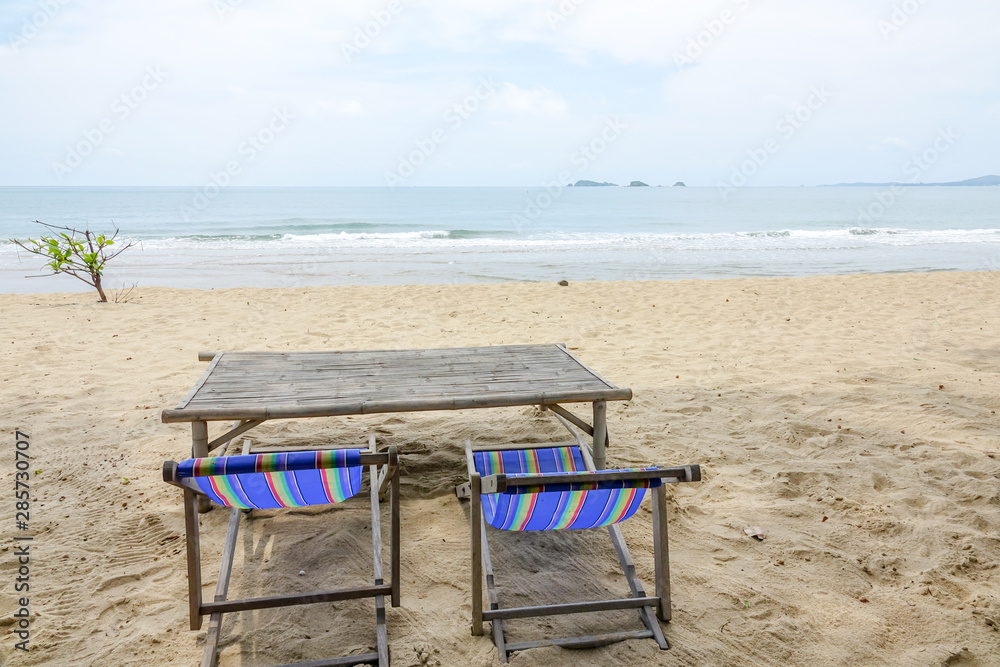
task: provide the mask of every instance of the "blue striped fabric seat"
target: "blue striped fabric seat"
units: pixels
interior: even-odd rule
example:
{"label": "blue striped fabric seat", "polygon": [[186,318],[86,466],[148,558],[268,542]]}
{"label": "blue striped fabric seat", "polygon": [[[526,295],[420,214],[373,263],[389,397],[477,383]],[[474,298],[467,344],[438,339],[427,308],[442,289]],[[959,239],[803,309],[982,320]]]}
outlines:
{"label": "blue striped fabric seat", "polygon": [[311,452],[296,452],[187,459],[178,464],[177,473],[178,481],[185,486],[204,493],[214,502],[223,506],[250,509],[297,507],[336,503],[356,495],[360,491],[362,472],[359,448]]}
{"label": "blue striped fabric seat", "polygon": [[[514,531],[529,531],[591,528],[610,525],[628,519],[634,514],[645,497],[647,487],[661,485],[660,479],[605,482],[597,484],[561,484],[557,481],[538,487],[511,487],[507,492],[483,495],[483,512],[487,523],[495,528]],[[578,446],[539,449],[486,451],[474,453],[474,464],[482,477],[502,473],[510,477],[521,475],[557,475],[561,473],[586,472],[586,467]]]}

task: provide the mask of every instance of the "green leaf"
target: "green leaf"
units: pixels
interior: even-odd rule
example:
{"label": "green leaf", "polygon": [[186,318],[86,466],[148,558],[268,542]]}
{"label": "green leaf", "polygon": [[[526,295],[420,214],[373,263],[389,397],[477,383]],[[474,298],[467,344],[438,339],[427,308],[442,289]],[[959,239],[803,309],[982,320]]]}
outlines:
{"label": "green leaf", "polygon": [[103,234],[96,234],[87,229],[83,231],[72,229],[67,231],[50,230],[52,235],[44,235],[37,239],[27,239],[22,243],[23,247],[47,259],[44,265],[54,273],[65,273],[84,280],[94,286],[97,277],[102,276],[104,267],[108,260],[104,253],[104,248],[114,245],[114,237]]}

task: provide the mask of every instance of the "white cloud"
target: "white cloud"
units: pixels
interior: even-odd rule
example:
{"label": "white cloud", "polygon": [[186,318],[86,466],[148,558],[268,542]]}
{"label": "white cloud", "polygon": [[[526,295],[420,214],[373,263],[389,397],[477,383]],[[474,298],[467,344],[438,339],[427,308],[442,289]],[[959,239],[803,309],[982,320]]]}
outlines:
{"label": "white cloud", "polygon": [[[15,49],[0,43],[0,145],[11,159],[0,162],[0,184],[52,184],[51,162],[110,113],[112,103],[141,80],[145,67],[157,64],[170,74],[77,171],[71,184],[196,183],[278,107],[289,106],[302,118],[254,167],[244,185],[301,177],[317,183],[379,184],[386,165],[441,123],[443,112],[473,90],[480,75],[506,82],[489,104],[453,133],[417,179],[423,184],[484,182],[530,184],[546,177],[608,114],[628,115],[633,127],[604,164],[621,164],[630,174],[601,176],[625,181],[642,170],[661,170],[665,180],[711,184],[772,132],[776,122],[818,85],[828,85],[834,97],[754,179],[759,184],[889,179],[905,146],[886,140],[905,136],[917,148],[942,125],[951,124],[969,140],[936,167],[962,177],[997,171],[1000,52],[994,45],[1000,2],[976,0],[950,5],[929,2],[886,40],[877,25],[891,14],[891,3],[848,0],[825,4],[786,0],[728,0],[707,4],[657,0],[584,1],[553,29],[545,13],[559,10],[560,0],[510,0],[499,4],[470,0],[403,0],[401,9],[352,63],[346,62],[339,48],[385,8],[386,0],[333,3],[322,0],[277,4],[244,0],[221,20],[209,0],[175,0],[169,4],[103,0],[70,2],[29,41]],[[674,56],[694,42],[701,50],[681,71]],[[0,18],[4,27],[22,25],[14,8]],[[114,151],[131,156],[125,164]]]}

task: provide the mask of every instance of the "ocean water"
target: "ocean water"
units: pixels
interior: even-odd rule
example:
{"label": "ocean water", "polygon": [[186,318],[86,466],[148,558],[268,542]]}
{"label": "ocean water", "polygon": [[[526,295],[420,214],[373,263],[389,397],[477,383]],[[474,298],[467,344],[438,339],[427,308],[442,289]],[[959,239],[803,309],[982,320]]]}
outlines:
{"label": "ocean water", "polygon": [[0,188],[0,293],[66,291],[89,288],[68,276],[25,278],[42,273],[42,259],[18,250],[6,239],[39,235],[34,220],[106,231],[118,225],[122,237],[142,243],[118,258],[105,277],[110,288],[130,284],[204,288],[245,286],[274,287],[320,285],[674,279],[1000,269],[1000,187],[909,187],[893,192],[884,187],[744,188],[723,198],[715,188],[492,188],[232,188],[207,194],[187,188]]}

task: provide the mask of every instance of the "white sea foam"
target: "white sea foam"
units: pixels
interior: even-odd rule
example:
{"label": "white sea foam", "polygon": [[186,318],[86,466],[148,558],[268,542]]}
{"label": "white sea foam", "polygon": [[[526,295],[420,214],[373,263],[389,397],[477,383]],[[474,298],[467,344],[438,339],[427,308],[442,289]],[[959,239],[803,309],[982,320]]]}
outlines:
{"label": "white sea foam", "polygon": [[790,249],[845,249],[878,246],[928,246],[946,244],[1000,243],[1000,229],[971,229],[912,230],[901,228],[853,228],[810,230],[795,229],[752,232],[703,233],[572,233],[568,232],[516,235],[490,235],[486,232],[472,238],[444,230],[430,230],[407,232],[349,232],[306,234],[286,234],[279,237],[181,237],[144,240],[144,246],[150,250],[257,250],[280,251],[337,249],[432,250],[466,251],[485,250],[548,250],[552,251],[582,249],[634,250],[638,249],[677,250],[760,251]]}
{"label": "white sea foam", "polygon": [[876,223],[858,223],[857,210],[872,200],[868,189],[747,188],[723,207],[713,188],[567,189],[556,202],[528,225],[516,226],[510,215],[524,208],[525,191],[511,188],[401,188],[391,195],[377,188],[235,189],[196,222],[184,223],[177,216],[178,201],[188,201],[189,193],[178,189],[0,189],[0,291],[60,290],[67,284],[61,279],[24,281],[24,276],[45,273],[42,259],[18,250],[6,240],[40,234],[32,219],[73,226],[90,219],[103,232],[113,219],[124,235],[142,240],[142,244],[115,261],[108,280],[193,287],[250,285],[379,284],[529,280],[617,280],[811,275],[893,271],[996,270],[1000,263],[1000,188],[914,188]]}
{"label": "white sea foam", "polygon": [[317,244],[365,241],[399,241],[403,242],[415,240],[429,239],[448,238],[451,232],[442,230],[433,230],[429,231],[403,232],[352,232],[324,233],[307,235],[289,234],[282,235],[281,242],[286,243]]}

